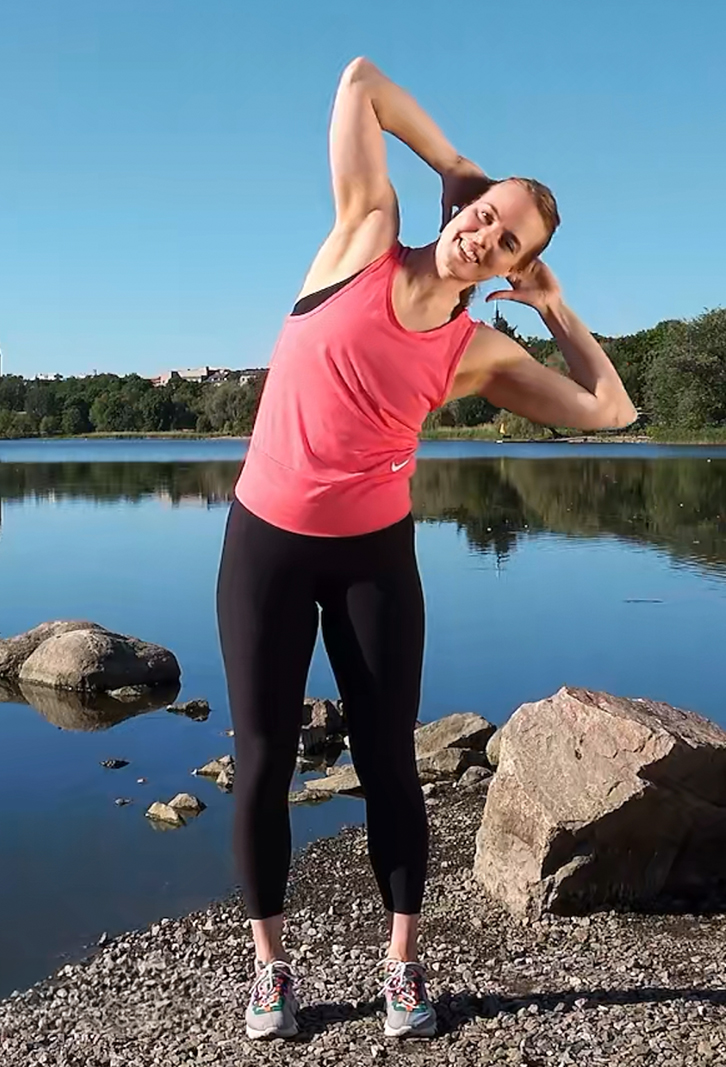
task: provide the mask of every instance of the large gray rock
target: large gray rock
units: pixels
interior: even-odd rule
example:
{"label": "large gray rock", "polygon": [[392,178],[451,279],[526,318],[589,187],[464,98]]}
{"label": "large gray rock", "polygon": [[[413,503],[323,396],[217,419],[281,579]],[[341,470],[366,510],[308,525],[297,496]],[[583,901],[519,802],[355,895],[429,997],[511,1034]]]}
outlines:
{"label": "large gray rock", "polygon": [[20,684],[44,685],[59,689],[103,691],[138,685],[153,686],[178,682],[181,671],[174,654],[160,646],[98,628],[56,633],[41,642],[22,664],[19,674]]}
{"label": "large gray rock", "polygon": [[416,756],[419,760],[449,748],[474,750],[484,752],[489,739],[497,728],[481,716],[473,713],[454,713],[421,727],[415,733]]}
{"label": "large gray rock", "polygon": [[477,841],[475,875],[490,893],[516,914],[535,917],[544,912],[573,913],[617,905],[646,905],[703,895],[726,881],[726,732],[701,716],[648,700],[634,700],[565,687],[550,698],[522,706],[503,728],[499,766],[491,784]]}
{"label": "large gray rock", "polygon": [[16,680],[24,663],[45,640],[58,635],[79,630],[91,630],[106,632],[103,628],[92,622],[75,620],[57,620],[43,623],[24,633],[5,639],[0,639],[0,678]]}

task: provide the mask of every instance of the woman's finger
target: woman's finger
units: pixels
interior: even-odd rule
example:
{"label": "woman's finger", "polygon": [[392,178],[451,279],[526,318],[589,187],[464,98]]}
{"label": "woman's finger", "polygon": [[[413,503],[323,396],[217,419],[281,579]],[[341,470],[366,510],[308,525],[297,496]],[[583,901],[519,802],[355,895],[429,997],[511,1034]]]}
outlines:
{"label": "woman's finger", "polygon": [[485,298],[485,302],[504,300],[510,300],[521,301],[521,297],[513,290],[504,290],[491,293]]}

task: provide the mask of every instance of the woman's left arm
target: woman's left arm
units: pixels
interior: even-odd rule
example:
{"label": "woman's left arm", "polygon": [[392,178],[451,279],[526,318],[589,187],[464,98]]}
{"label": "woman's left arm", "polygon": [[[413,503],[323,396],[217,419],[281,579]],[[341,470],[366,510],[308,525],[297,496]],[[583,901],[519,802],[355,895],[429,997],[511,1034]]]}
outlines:
{"label": "woman's left arm", "polygon": [[513,289],[491,293],[486,300],[510,300],[527,304],[537,310],[556,341],[570,371],[569,378],[539,363],[520,345],[502,333],[483,326],[478,330],[463,359],[455,383],[455,395],[464,395],[462,390],[479,392],[495,405],[512,411],[544,425],[569,426],[587,430],[625,427],[635,421],[638,414],[612,362],[588,329],[565,303],[555,277],[542,261],[536,259],[528,267],[508,278]]}

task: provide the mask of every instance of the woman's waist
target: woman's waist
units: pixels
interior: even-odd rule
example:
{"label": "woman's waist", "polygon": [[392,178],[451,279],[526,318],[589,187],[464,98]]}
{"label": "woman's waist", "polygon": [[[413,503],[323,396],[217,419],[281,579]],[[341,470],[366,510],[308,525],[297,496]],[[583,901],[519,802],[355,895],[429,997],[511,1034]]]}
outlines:
{"label": "woman's waist", "polygon": [[297,532],[328,536],[345,536],[371,532],[399,521],[410,509],[409,477],[416,463],[413,455],[376,464],[373,468],[352,471],[314,466],[292,468],[251,445],[236,486],[236,496],[251,511],[272,524]]}

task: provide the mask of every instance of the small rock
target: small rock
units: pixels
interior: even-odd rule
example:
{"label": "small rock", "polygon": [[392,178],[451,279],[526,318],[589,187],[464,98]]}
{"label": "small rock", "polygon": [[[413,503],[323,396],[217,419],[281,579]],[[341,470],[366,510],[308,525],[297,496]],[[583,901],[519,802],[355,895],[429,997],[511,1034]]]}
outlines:
{"label": "small rock", "polygon": [[153,689],[149,686],[143,685],[138,685],[134,686],[124,686],[108,691],[108,696],[121,702],[132,702],[151,693]]}
{"label": "small rock", "polygon": [[498,768],[502,735],[502,728],[498,728],[487,743],[486,750],[486,755],[487,761],[492,769]]}
{"label": "small rock", "polygon": [[490,770],[482,766],[475,765],[468,768],[463,774],[457,783],[457,787],[461,789],[481,789],[491,780],[492,774]]}
{"label": "small rock", "polygon": [[315,804],[325,802],[331,798],[331,794],[321,790],[315,791],[313,790],[303,789],[289,794],[288,801],[291,804]]}
{"label": "small rock", "polygon": [[125,798],[121,797],[122,798],[116,798],[114,802],[116,806],[121,807],[129,805],[133,803],[133,800],[129,798]]}
{"label": "small rock", "polygon": [[161,802],[154,802],[150,807],[145,814],[147,818],[174,826],[184,826],[184,821],[178,811],[168,804]]}
{"label": "small rock", "polygon": [[224,771],[232,770],[234,773],[234,757],[227,755],[212,760],[203,766],[192,771],[192,774],[202,776],[216,778]]}
{"label": "small rock", "polygon": [[299,744],[299,750],[303,756],[310,756],[319,753],[324,746],[328,738],[327,732],[324,726],[318,725],[308,725],[301,728]]}
{"label": "small rock", "polygon": [[473,713],[454,713],[420,727],[415,733],[416,757],[420,759],[439,753],[443,749],[468,749],[483,752],[489,739],[494,733],[496,728],[481,716]]}
{"label": "small rock", "polygon": [[230,768],[224,768],[220,773],[216,779],[216,785],[222,790],[226,792],[232,792],[234,781],[234,767]]}
{"label": "small rock", "polygon": [[167,711],[171,713],[183,715],[195,721],[206,721],[210,713],[210,706],[208,701],[201,699],[196,699],[183,702],[179,702],[167,706]]}
{"label": "small rock", "polygon": [[129,765],[129,761],[128,760],[112,758],[100,761],[101,766],[107,769],[114,769],[112,770],[120,769]]}
{"label": "small rock", "polygon": [[445,748],[426,757],[417,760],[417,767],[420,778],[424,781],[435,781],[441,779],[457,779],[472,765],[483,762],[484,758],[482,753],[465,749],[453,748]]}
{"label": "small rock", "polygon": [[193,795],[185,792],[177,794],[173,799],[169,801],[169,806],[184,815],[198,815],[204,810],[206,806],[200,799]]}
{"label": "small rock", "polygon": [[313,792],[322,791],[330,794],[334,793],[363,796],[363,791],[357,774],[352,764],[340,768],[332,774],[322,778],[314,779],[305,782],[305,789]]}

